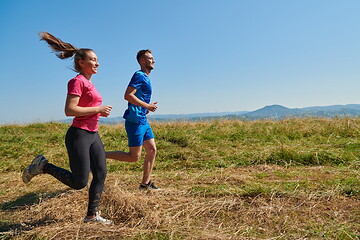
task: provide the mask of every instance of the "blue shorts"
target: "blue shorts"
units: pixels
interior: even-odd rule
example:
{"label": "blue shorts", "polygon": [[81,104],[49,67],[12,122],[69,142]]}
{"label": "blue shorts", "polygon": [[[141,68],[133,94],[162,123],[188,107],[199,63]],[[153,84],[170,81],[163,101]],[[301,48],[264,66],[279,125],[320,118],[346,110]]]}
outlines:
{"label": "blue shorts", "polygon": [[149,123],[147,121],[146,124],[139,124],[133,123],[129,121],[125,121],[125,127],[128,137],[128,146],[131,147],[143,146],[143,141],[151,139],[155,138],[151,128]]}

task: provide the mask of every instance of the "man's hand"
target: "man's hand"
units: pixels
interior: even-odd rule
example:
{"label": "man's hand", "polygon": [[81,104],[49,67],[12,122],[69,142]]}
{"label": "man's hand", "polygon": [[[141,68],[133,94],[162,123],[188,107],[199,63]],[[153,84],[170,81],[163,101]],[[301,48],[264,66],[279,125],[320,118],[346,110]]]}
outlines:
{"label": "man's hand", "polygon": [[156,102],[148,104],[149,105],[145,108],[149,111],[154,112],[156,111],[158,107],[155,105],[159,102]]}

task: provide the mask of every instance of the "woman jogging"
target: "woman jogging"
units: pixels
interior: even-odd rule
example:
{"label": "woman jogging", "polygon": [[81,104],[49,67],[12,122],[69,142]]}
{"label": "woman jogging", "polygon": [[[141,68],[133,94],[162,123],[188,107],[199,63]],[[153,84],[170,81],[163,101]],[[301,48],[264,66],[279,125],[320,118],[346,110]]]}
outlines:
{"label": "woman jogging", "polygon": [[30,165],[24,170],[22,178],[25,183],[30,182],[33,177],[39,174],[46,173],[51,175],[68,186],[74,189],[82,189],[87,185],[90,171],[92,172],[93,178],[89,190],[89,197],[87,214],[84,219],[85,222],[100,222],[104,224],[111,224],[112,221],[102,218],[98,212],[98,208],[103,190],[106,174],[106,162],[105,151],[101,140],[98,134],[98,121],[100,116],[107,117],[110,113],[112,107],[108,105],[102,105],[102,98],[91,81],[92,74],[96,74],[99,65],[97,56],[92,49],[83,48],[79,49],[70,44],[65,42],[46,32],[41,32],[39,37],[48,43],[50,47],[60,59],[66,59],[74,56],[74,71],[79,74],[68,82],[68,89],[65,107],[65,112],[66,116],[74,116],[71,127],[67,130],[65,141],[69,159],[71,172],[51,164],[43,155],[37,155]]}

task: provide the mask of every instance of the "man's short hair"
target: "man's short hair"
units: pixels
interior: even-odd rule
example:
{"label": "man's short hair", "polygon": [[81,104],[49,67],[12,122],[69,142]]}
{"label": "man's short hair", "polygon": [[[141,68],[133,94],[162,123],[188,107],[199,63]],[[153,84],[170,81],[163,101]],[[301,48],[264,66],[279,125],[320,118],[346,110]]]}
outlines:
{"label": "man's short hair", "polygon": [[137,54],[136,58],[138,62],[139,62],[139,61],[146,53],[150,53],[151,55],[152,51],[150,49],[146,49],[144,50],[140,50]]}

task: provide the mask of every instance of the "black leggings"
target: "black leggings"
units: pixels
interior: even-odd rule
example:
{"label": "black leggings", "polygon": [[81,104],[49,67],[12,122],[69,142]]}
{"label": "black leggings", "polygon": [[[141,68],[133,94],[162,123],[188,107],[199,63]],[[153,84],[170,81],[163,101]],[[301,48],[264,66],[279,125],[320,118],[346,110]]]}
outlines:
{"label": "black leggings", "polygon": [[106,176],[106,160],[105,151],[101,140],[97,132],[92,132],[73,127],[70,127],[67,132],[65,141],[69,158],[71,172],[69,171],[49,163],[44,165],[44,173],[50,174],[68,186],[74,189],[82,189],[87,185],[90,171],[91,170],[93,177],[89,191],[89,198],[87,215],[90,216],[95,215],[100,201]]}

